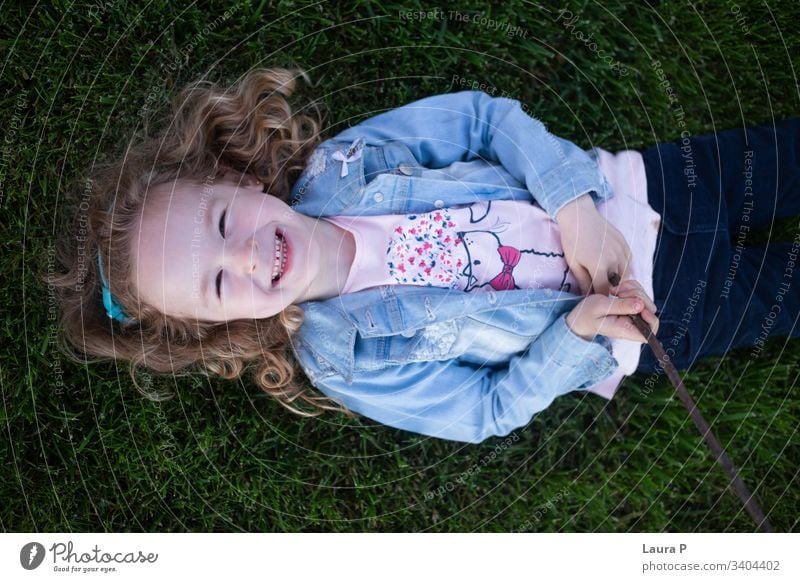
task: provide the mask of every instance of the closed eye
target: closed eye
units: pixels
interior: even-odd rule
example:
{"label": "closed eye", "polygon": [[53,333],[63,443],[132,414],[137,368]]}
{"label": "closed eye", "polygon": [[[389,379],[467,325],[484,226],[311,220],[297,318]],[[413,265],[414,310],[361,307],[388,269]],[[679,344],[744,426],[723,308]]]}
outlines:
{"label": "closed eye", "polygon": [[219,227],[219,232],[223,239],[225,238],[225,220],[227,211],[227,207],[222,213],[220,216]]}
{"label": "closed eye", "polygon": [[216,278],[216,287],[217,296],[221,301],[221,292],[222,274],[222,270],[220,270]]}

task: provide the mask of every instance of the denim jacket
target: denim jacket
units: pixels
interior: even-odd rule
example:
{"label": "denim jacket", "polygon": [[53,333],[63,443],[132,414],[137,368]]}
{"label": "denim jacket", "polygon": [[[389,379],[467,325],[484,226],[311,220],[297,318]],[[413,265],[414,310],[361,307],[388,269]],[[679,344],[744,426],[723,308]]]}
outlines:
{"label": "denim jacket", "polygon": [[[478,443],[491,436],[504,436],[527,423],[558,396],[574,390],[584,390],[611,375],[617,366],[608,337],[597,335],[590,342],[574,334],[566,324],[566,315],[583,297],[563,291],[536,289],[467,293],[446,288],[403,285],[383,285],[325,300],[301,302],[306,321],[292,339],[292,348],[312,384],[353,411],[386,425],[447,440]],[[596,203],[614,196],[592,154],[548,132],[542,123],[524,113],[517,101],[476,91],[466,91],[429,97],[376,115],[320,144],[292,189],[292,209],[310,216],[405,214],[485,200],[516,200],[539,204],[553,219],[561,206],[588,192]]]}

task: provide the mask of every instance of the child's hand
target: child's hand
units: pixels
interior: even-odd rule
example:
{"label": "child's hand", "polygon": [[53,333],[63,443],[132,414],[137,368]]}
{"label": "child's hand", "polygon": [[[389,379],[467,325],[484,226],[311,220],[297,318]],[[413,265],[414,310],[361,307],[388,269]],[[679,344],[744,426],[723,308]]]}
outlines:
{"label": "child's hand", "polygon": [[621,298],[628,298],[633,297],[641,299],[644,303],[645,307],[639,314],[650,326],[654,334],[658,333],[659,319],[656,315],[656,306],[652,299],[647,295],[641,285],[634,279],[623,280],[619,285],[610,288],[610,293]]}
{"label": "child's hand", "polygon": [[608,279],[611,273],[615,272],[620,275],[621,281],[625,279],[631,255],[630,249],[623,235],[598,212],[590,195],[583,195],[563,207],[556,216],[566,261],[572,273],[578,281],[582,295],[588,295],[592,290],[601,295],[608,295],[610,286]]}
{"label": "child's hand", "polygon": [[620,282],[620,285],[609,287],[609,293],[619,297],[638,297],[644,302],[646,309],[650,311],[653,315],[656,311],[656,306],[652,299],[646,294],[639,282],[634,279],[628,279]]}
{"label": "child's hand", "polygon": [[571,330],[582,338],[590,341],[597,334],[646,343],[646,339],[636,328],[628,315],[638,313],[650,326],[654,334],[658,331],[659,321],[655,314],[655,305],[635,280],[629,279],[612,288],[619,296],[609,297],[596,294],[589,295],[578,304],[567,316],[567,323]]}

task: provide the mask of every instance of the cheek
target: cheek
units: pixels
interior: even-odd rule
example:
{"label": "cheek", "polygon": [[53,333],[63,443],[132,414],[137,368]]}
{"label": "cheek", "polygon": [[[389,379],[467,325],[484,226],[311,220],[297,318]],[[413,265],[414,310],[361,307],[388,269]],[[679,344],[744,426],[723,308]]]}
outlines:
{"label": "cheek", "polygon": [[260,219],[261,215],[258,209],[256,208],[248,211],[237,213],[234,225],[237,229],[243,232],[252,233],[261,221]]}
{"label": "cheek", "polygon": [[266,302],[264,292],[248,279],[243,277],[238,277],[231,275],[224,275],[223,278],[227,277],[223,284],[223,290],[225,301],[231,304],[249,306],[253,305],[255,306],[264,304]]}
{"label": "cheek", "polygon": [[253,203],[244,205],[239,209],[243,212],[237,213],[237,220],[241,221],[243,227],[248,227],[253,228],[261,226],[269,222],[274,219],[276,210],[271,205],[265,204],[261,204],[259,200]]}
{"label": "cheek", "polygon": [[133,273],[133,281],[134,292],[141,301],[155,307],[163,312],[164,310],[163,299],[168,288],[168,281],[154,275],[157,271],[155,269],[151,269]]}

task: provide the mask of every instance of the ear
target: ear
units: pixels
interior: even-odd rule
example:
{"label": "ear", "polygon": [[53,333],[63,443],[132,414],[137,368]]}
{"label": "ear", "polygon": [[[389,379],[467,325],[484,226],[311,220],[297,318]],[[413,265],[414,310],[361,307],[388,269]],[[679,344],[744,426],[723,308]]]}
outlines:
{"label": "ear", "polygon": [[263,186],[262,182],[258,180],[251,175],[247,174],[242,178],[242,186],[249,187],[260,188]]}

